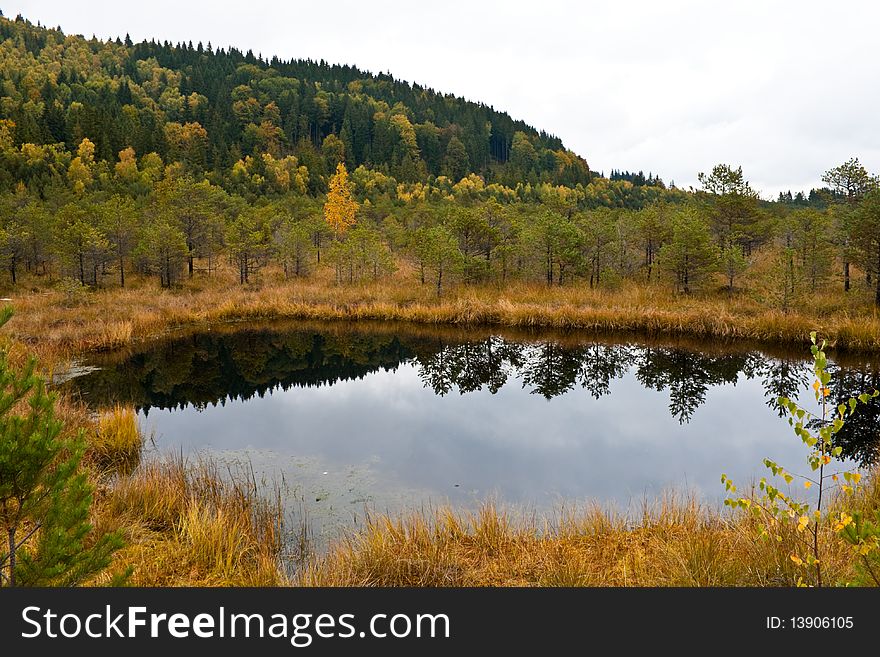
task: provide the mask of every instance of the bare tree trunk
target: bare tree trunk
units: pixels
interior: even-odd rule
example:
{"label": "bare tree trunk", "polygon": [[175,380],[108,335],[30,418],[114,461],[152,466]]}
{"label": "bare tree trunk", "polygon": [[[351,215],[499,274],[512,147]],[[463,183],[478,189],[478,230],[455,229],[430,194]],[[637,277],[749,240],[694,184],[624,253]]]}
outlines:
{"label": "bare tree trunk", "polygon": [[876,277],[875,306],[880,306],[880,244],[878,244],[878,274]]}
{"label": "bare tree trunk", "polygon": [[688,258],[689,257],[685,256],[683,276],[683,290],[685,294],[690,294],[689,283]]}

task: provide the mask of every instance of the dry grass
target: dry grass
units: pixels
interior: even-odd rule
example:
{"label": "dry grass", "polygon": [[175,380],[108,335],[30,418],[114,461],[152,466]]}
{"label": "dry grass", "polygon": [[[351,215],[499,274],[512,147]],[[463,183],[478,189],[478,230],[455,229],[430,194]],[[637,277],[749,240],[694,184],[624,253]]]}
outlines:
{"label": "dry grass", "polygon": [[111,410],[101,412],[97,421],[97,429],[89,438],[87,455],[91,463],[103,471],[114,471],[123,474],[131,474],[140,462],[144,439],[138,421],[137,415],[133,408],[118,405]]}
{"label": "dry grass", "polygon": [[540,284],[513,283],[506,286],[457,286],[438,301],[432,290],[401,274],[385,281],[336,286],[323,270],[310,279],[286,281],[276,272],[267,271],[261,284],[241,287],[225,272],[188,282],[176,290],[159,290],[153,281],[133,277],[127,289],[111,288],[88,292],[78,304],[65,305],[63,292],[50,287],[11,292],[17,315],[7,327],[12,336],[47,363],[61,367],[66,360],[86,351],[112,349],[154,337],[179,327],[276,319],[405,321],[422,324],[565,329],[637,333],[650,336],[688,336],[700,338],[745,339],[796,346],[806,346],[811,330],[818,330],[835,348],[859,351],[880,350],[880,320],[866,295],[854,290],[848,297],[832,292],[812,296],[810,303],[784,313],[743,294],[730,296],[720,291],[691,296],[673,295],[666,286],[626,283],[614,290],[591,290],[581,284],[552,289]]}
{"label": "dry grass", "polygon": [[120,479],[102,492],[96,511],[96,524],[103,529],[122,529],[127,544],[115,557],[111,570],[117,572],[133,568],[131,583],[138,586],[273,586],[285,584],[287,580],[282,571],[280,557],[283,545],[283,526],[280,502],[263,499],[244,477],[220,472],[215,464],[204,462],[188,464],[179,458],[143,464],[131,475]]}
{"label": "dry grass", "polygon": [[[312,586],[792,586],[810,575],[789,559],[797,544],[794,530],[783,534],[783,541],[759,539],[756,521],[749,515],[727,515],[700,505],[692,498],[669,496],[647,506],[635,520],[595,507],[579,512],[561,513],[555,521],[515,520],[508,514],[488,504],[475,514],[461,514],[444,508],[431,514],[417,513],[401,519],[378,516],[371,518],[363,531],[349,535],[303,573],[298,584]],[[837,583],[852,581],[855,575],[851,550],[826,527],[822,539],[826,581]],[[880,477],[874,476],[854,505],[864,509],[880,509]]]}

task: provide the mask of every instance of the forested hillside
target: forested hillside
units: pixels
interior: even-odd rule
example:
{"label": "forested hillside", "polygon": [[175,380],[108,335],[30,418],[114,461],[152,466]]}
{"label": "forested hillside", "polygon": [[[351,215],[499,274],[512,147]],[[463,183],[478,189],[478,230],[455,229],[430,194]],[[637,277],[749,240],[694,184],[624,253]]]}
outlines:
{"label": "forested hillside", "polygon": [[[132,43],[129,39],[107,42],[66,35],[59,29],[43,29],[20,19],[0,22],[0,51],[3,117],[13,123],[4,138],[12,144],[57,144],[57,150],[73,152],[84,137],[94,143],[96,160],[114,162],[120,152],[130,147],[138,157],[155,152],[163,162],[181,161],[192,174],[208,172],[217,183],[230,183],[238,167],[246,167],[248,176],[267,174],[266,156],[287,170],[308,167],[302,183],[312,194],[326,190],[326,177],[343,158],[350,170],[363,165],[407,183],[444,175],[456,181],[474,172],[488,181],[566,184],[587,184],[591,176],[586,162],[564,148],[560,140],[492,108],[381,75],[372,75],[352,67],[309,61],[264,60],[232,48],[213,48],[211,44]],[[11,170],[12,179],[38,180],[43,173],[20,166]]]}
{"label": "forested hillside", "polygon": [[559,140],[491,108],[354,68],[307,61],[264,61],[250,53],[201,45],[88,39],[0,17],[0,264],[9,273],[0,284],[16,286],[24,273],[36,283],[66,287],[125,287],[128,274],[153,277],[165,288],[224,270],[244,284],[259,283],[265,270],[277,279],[301,279],[323,271],[339,285],[394,277],[394,288],[429,284],[440,297],[451,284],[504,286],[515,282],[615,290],[625,283],[660,285],[683,295],[703,290],[746,296],[763,306],[788,311],[823,289],[844,289],[858,303],[870,296],[880,305],[880,194],[876,179],[855,158],[824,173],[825,188],[763,202],[738,166],[720,165],[699,176],[700,190],[682,191],[650,173],[613,170],[608,178],[592,174],[584,160],[564,148]]}

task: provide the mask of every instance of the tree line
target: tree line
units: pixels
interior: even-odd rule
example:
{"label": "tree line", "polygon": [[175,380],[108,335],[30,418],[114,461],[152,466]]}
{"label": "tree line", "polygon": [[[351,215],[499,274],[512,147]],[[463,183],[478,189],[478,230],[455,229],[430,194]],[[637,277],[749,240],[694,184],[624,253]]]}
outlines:
{"label": "tree line", "polygon": [[767,301],[787,310],[802,291],[814,292],[838,276],[847,292],[854,284],[854,266],[880,305],[880,195],[876,179],[855,159],[827,171],[824,177],[839,200],[827,209],[761,202],[740,169],[723,164],[699,176],[702,188],[692,194],[670,189],[638,209],[601,206],[586,190],[547,185],[509,189],[472,175],[457,182],[389,186],[383,175],[359,167],[351,175],[341,161],[325,195],[315,197],[294,192],[248,198],[191,175],[176,164],[121,158],[112,170],[99,173],[90,142],[84,138],[77,151],[75,172],[45,200],[20,183],[14,192],[0,196],[0,259],[13,285],[24,271],[36,276],[73,278],[86,287],[124,286],[129,272],[155,276],[164,288],[200,274],[212,275],[220,265],[232,265],[245,285],[268,264],[279,267],[289,279],[310,276],[319,266],[333,266],[340,285],[384,278],[405,261],[413,266],[419,283],[434,286],[439,297],[450,283],[501,285],[516,281],[540,281],[549,286],[586,285],[592,288],[613,288],[625,280],[666,283],[684,295],[721,279],[728,293],[738,292],[744,275],[760,268],[770,286],[761,291]]}

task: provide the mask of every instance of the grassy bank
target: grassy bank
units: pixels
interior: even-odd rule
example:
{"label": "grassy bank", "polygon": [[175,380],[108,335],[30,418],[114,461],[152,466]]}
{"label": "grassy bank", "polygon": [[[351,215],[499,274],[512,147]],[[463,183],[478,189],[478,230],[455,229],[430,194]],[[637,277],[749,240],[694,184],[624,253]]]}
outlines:
{"label": "grassy bank", "polygon": [[285,533],[284,513],[279,492],[259,490],[249,469],[224,467],[210,460],[190,460],[147,453],[149,438],[143,434],[133,408],[119,407],[96,414],[81,404],[62,397],[56,404],[56,417],[63,422],[66,437],[82,431],[87,442],[82,466],[95,493],[89,520],[97,534],[120,531],[125,546],[115,554],[108,570],[88,583],[99,586],[130,570],[127,584],[139,586],[264,586],[288,584],[282,554],[291,547]]}
{"label": "grassy bank", "polygon": [[[565,586],[793,586],[807,573],[790,559],[798,540],[794,529],[783,535],[783,540],[759,539],[757,521],[747,514],[727,515],[688,498],[671,496],[646,504],[637,518],[627,517],[599,507],[561,514],[554,520],[519,520],[490,505],[473,514],[462,514],[446,509],[431,514],[417,513],[406,518],[374,517],[363,530],[347,537],[303,573],[298,583],[307,586]],[[821,541],[830,547],[822,553],[826,581],[835,584],[853,582],[858,576],[851,548],[833,535],[829,524]],[[856,500],[847,500],[849,510],[864,510],[870,515],[880,507],[880,479],[875,474]]]}
{"label": "grassy bank", "polygon": [[542,285],[513,284],[503,288],[463,286],[453,288],[439,300],[428,286],[421,286],[407,278],[354,286],[336,286],[331,279],[316,276],[307,280],[285,281],[278,275],[266,275],[261,286],[240,287],[222,272],[211,278],[201,278],[173,290],[158,290],[153,282],[132,279],[129,287],[72,293],[49,287],[20,288],[12,293],[17,319],[8,327],[15,339],[50,367],[83,352],[117,348],[158,336],[176,328],[230,322],[286,319],[406,321],[419,324],[588,330],[646,335],[745,340],[800,347],[808,344],[810,330],[818,330],[835,348],[857,351],[880,351],[880,320],[872,306],[854,293],[849,297],[829,293],[815,297],[809,305],[784,313],[744,296],[729,297],[724,293],[684,296],[671,294],[665,286],[626,285],[616,290],[591,290],[583,286],[549,288]]}
{"label": "grassy bank", "polygon": [[141,462],[144,440],[133,409],[118,407],[97,417],[82,417],[78,426],[87,432],[89,447],[85,457],[97,492],[93,523],[101,531],[122,531],[126,546],[117,553],[106,577],[95,582],[99,585],[113,573],[131,571],[130,584],[140,586],[270,586],[287,583],[280,556],[284,547],[283,511],[279,497],[266,497],[246,471],[221,471],[216,463],[202,460],[188,463],[179,457]]}
{"label": "grassy bank", "polygon": [[208,462],[186,463],[178,458],[143,464],[130,475],[123,476],[105,487],[96,508],[96,525],[102,529],[121,529],[127,545],[116,554],[112,568],[118,572],[132,567],[131,584],[139,586],[275,586],[287,583],[280,556],[283,549],[283,513],[279,499],[265,499],[246,479],[218,471],[218,465]]}
{"label": "grassy bank", "polygon": [[[487,504],[474,514],[444,508],[396,517],[370,515],[363,527],[338,538],[323,556],[313,556],[304,527],[285,528],[282,497],[259,491],[250,472],[222,470],[209,460],[187,463],[179,458],[141,461],[141,453],[131,446],[144,444],[144,436],[131,437],[133,410],[118,408],[96,418],[83,414],[83,408],[62,404],[66,421],[90,432],[87,459],[98,493],[93,522],[101,530],[122,530],[126,543],[106,575],[93,583],[100,584],[130,567],[132,584],[143,586],[756,586],[793,586],[808,573],[790,558],[803,544],[793,524],[781,530],[782,541],[760,538],[759,521],[752,516],[702,504],[693,497],[669,495],[645,502],[638,512],[625,514],[600,506],[578,507],[539,519]],[[860,581],[852,548],[834,534],[831,523],[823,524],[821,537],[824,578],[831,585]],[[875,470],[853,498],[832,501],[827,515],[836,517],[842,508],[872,517],[880,510],[880,474]]]}

